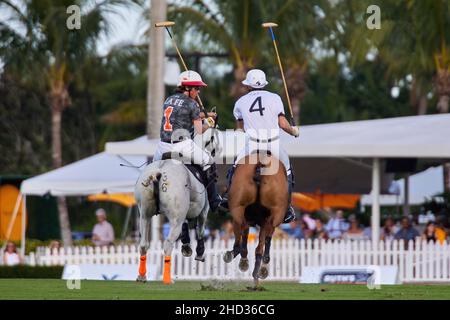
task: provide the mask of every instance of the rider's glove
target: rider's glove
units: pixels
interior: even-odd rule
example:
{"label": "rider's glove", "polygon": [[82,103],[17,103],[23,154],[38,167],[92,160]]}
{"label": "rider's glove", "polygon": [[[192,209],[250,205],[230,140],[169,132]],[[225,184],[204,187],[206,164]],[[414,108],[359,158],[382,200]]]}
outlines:
{"label": "rider's glove", "polygon": [[292,131],[292,135],[297,138],[298,136],[299,138],[299,128],[295,126],[291,128],[293,129]]}
{"label": "rider's glove", "polygon": [[205,119],[205,123],[211,128],[215,126],[215,121],[213,117],[209,117]]}

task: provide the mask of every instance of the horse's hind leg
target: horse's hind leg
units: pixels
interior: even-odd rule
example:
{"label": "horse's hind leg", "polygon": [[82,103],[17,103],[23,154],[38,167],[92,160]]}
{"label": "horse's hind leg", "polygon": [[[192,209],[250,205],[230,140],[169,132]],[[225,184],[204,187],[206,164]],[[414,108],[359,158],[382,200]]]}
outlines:
{"label": "horse's hind leg", "polygon": [[148,214],[149,210],[148,206],[141,205],[139,206],[140,218],[140,242],[139,246],[140,254],[139,273],[136,281],[141,282],[146,282],[146,274],[147,272],[146,267],[146,263],[147,253],[149,246],[149,242],[150,224],[152,215]]}
{"label": "horse's hind leg", "polygon": [[203,262],[205,261],[205,257],[204,252],[205,252],[204,237],[205,226],[208,212],[208,209],[205,209],[197,218],[196,235],[197,239],[196,254],[195,260],[197,260]]}
{"label": "horse's hind leg", "polygon": [[164,252],[164,263],[163,284],[172,284],[171,275],[171,256],[173,249],[174,245],[180,234],[182,229],[182,225],[184,221],[180,219],[170,220],[170,229],[169,234],[167,238],[164,242],[163,248]]}
{"label": "horse's hind leg", "polygon": [[[255,286],[257,286],[259,282],[259,278],[263,279],[267,278],[268,274],[267,263],[268,254],[269,250],[270,250],[270,246],[271,240],[267,241],[267,239],[271,239],[272,235],[274,231],[273,220],[268,220],[270,221],[266,221],[260,231],[259,237],[259,241],[255,251],[255,266],[252,275],[255,282]],[[269,249],[264,250],[266,244],[269,244]],[[263,259],[263,251],[266,255],[264,257],[264,262]]]}
{"label": "horse's hind leg", "polygon": [[189,224],[187,221],[185,221],[182,226],[181,243],[182,241],[182,255],[185,257],[190,257],[192,254],[192,250],[190,246]]}
{"label": "horse's hind leg", "polygon": [[276,225],[277,225],[278,221],[274,224],[273,220],[266,222],[265,227],[264,225],[265,230],[264,249],[264,254],[262,258],[262,264],[258,273],[258,277],[262,279],[266,279],[268,275],[268,265],[270,261],[270,252],[272,236]]}
{"label": "horse's hind leg", "polygon": [[241,253],[241,258],[239,264],[239,268],[242,272],[246,272],[248,270],[249,266],[249,262],[247,257],[248,255],[248,250],[247,246],[249,231],[249,226],[247,225],[244,229],[242,235],[242,239],[241,250],[240,255]]}
{"label": "horse's hind leg", "polygon": [[265,245],[264,254],[262,260],[262,264],[260,270],[258,274],[259,278],[264,279],[266,279],[268,275],[268,265],[270,261],[270,249],[271,245],[272,235],[268,236],[266,236],[265,241]]}

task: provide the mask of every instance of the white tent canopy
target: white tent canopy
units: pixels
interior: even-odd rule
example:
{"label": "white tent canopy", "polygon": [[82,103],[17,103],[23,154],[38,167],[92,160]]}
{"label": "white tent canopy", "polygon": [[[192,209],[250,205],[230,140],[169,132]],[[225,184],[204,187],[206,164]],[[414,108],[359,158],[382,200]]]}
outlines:
{"label": "white tent canopy", "polygon": [[[439,166],[437,167],[432,167],[422,172],[409,176],[409,182],[410,186],[409,190],[408,201],[410,205],[418,205],[423,204],[426,200],[431,200],[433,196],[444,192],[443,175],[443,166]],[[394,182],[397,188],[396,192],[393,190],[396,194],[388,195],[380,195],[380,204],[384,206],[389,206],[402,205],[405,201],[405,179],[399,179]],[[361,205],[372,205],[372,197],[369,195],[364,195],[361,199]]]}
{"label": "white tent canopy", "polygon": [[21,193],[25,195],[36,195],[41,196],[47,194],[54,196],[76,196],[89,195],[99,193],[133,192],[135,183],[141,170],[134,168],[122,166],[120,164],[131,165],[140,165],[146,161],[146,157],[142,156],[121,156],[113,155],[103,152],[95,155],[65,166],[26,180],[21,184]]}
{"label": "white tent canopy", "polygon": [[[450,114],[416,116],[325,124],[302,126],[300,130],[300,137],[296,139],[283,133],[281,137],[281,144],[291,157],[317,157],[321,158],[325,157],[372,158],[450,158]],[[142,155],[153,156],[158,140],[147,140],[145,136],[131,141],[123,142],[107,142],[105,148],[106,153],[115,154]],[[227,133],[222,134],[221,141],[227,142],[223,156],[231,156],[240,149],[231,143],[235,140],[242,147],[243,137],[240,133]]]}

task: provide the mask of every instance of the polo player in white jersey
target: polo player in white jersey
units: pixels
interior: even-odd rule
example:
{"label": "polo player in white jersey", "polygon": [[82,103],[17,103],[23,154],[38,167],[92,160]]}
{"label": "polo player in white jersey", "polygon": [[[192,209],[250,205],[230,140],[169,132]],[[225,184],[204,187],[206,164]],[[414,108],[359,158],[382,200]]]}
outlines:
{"label": "polo player in white jersey", "polygon": [[[279,132],[280,128],[292,136],[299,137],[299,128],[291,126],[285,116],[283,103],[279,95],[263,89],[268,83],[264,71],[257,69],[252,69],[247,74],[246,79],[241,82],[250,89],[249,93],[241,97],[235,104],[233,114],[236,120],[236,127],[245,131],[246,135],[246,143],[245,148],[241,150],[236,159],[235,164],[231,169],[228,175],[229,185],[237,163],[247,155],[252,153],[257,150],[268,150],[284,164],[287,174],[289,193],[289,202],[290,202],[293,182],[291,169],[289,159],[287,154],[281,147],[279,141]],[[290,203],[283,222],[288,223],[295,219],[295,213]],[[226,198],[221,202],[221,207],[227,207]]]}

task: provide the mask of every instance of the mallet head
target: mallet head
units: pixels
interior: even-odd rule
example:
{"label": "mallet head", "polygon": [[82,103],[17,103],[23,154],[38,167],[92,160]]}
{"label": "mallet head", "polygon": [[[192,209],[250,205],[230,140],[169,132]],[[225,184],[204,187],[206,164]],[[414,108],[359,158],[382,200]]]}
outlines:
{"label": "mallet head", "polygon": [[267,23],[263,23],[262,26],[263,28],[267,28],[278,27],[278,24],[271,22],[265,22]]}
{"label": "mallet head", "polygon": [[175,25],[175,22],[171,21],[163,21],[161,22],[155,23],[155,27],[167,27]]}

